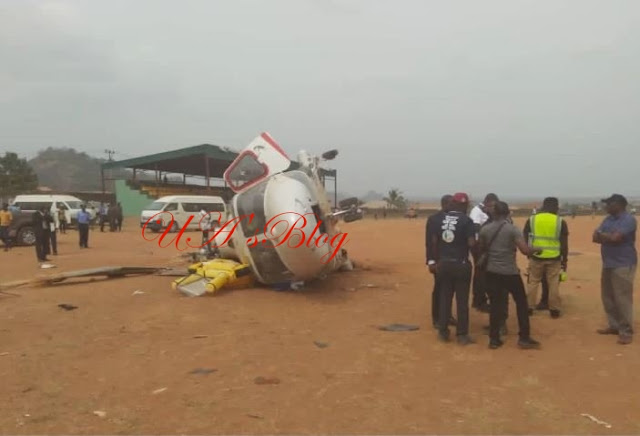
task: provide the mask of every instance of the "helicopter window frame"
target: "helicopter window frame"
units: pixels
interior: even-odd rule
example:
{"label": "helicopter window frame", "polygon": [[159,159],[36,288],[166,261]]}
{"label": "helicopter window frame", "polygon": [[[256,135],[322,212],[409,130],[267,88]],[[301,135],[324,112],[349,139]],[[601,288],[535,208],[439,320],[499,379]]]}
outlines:
{"label": "helicopter window frame", "polygon": [[[235,192],[239,192],[244,190],[259,183],[268,177],[270,173],[269,167],[258,159],[258,155],[251,150],[245,150],[239,154],[234,162],[227,168],[225,180],[231,189]],[[231,176],[232,172],[242,163],[242,161],[246,156],[250,156],[253,160],[261,166],[263,170],[262,175],[241,185],[237,185],[232,181]]]}

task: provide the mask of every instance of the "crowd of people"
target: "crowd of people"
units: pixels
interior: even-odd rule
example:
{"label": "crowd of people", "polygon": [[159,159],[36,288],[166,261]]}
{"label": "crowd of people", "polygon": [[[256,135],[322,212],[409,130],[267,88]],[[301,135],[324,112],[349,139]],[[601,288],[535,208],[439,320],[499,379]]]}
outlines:
{"label": "crowd of people", "polygon": [[101,232],[105,232],[105,227],[108,223],[109,231],[113,232],[122,230],[123,216],[123,210],[120,202],[114,205],[110,204],[101,203],[97,213]]}
{"label": "crowd of people", "polygon": [[[494,350],[502,346],[506,329],[509,295],[514,298],[519,329],[518,347],[526,349],[540,348],[540,343],[531,336],[530,318],[535,310],[548,310],[552,320],[562,316],[561,284],[567,277],[569,246],[569,230],[567,222],[559,215],[559,199],[554,197],[544,198],[541,210],[536,210],[521,229],[514,225],[508,204],[492,193],[469,212],[469,196],[464,193],[442,196],[440,211],[428,218],[426,228],[426,262],[429,270],[434,276],[434,287],[432,293],[432,320],[441,341],[450,342],[450,327],[456,326],[457,342],[463,346],[476,342],[469,334],[469,295],[472,288],[472,308],[489,314],[489,347]],[[619,344],[631,344],[633,335],[632,305],[633,285],[637,262],[637,254],[635,244],[637,223],[635,217],[627,212],[628,202],[620,193],[603,200],[608,215],[594,233],[593,242],[600,245],[602,258],[601,295],[608,326],[596,332],[605,335],[617,335]],[[526,285],[517,263],[517,251],[528,257]],[[452,304],[455,295],[457,319],[452,316]],[[542,300],[536,304],[540,286],[543,291]]]}
{"label": "crowd of people", "polygon": [[[66,234],[70,224],[69,211],[63,206],[51,208],[44,206],[31,214],[31,224],[35,241],[36,258],[42,268],[51,268],[49,256],[58,256],[58,234]],[[104,228],[108,223],[110,231],[122,231],[123,213],[121,203],[112,206],[101,204],[98,219],[100,230],[104,232]],[[77,214],[76,219],[80,248],[89,248],[89,232],[95,221],[92,217],[96,215],[87,211],[86,205],[82,205],[80,210]],[[5,203],[0,211],[0,239],[4,244],[4,251],[8,251],[12,248],[13,242],[11,237],[10,228],[14,218],[14,214],[20,211],[11,210],[11,206]]]}

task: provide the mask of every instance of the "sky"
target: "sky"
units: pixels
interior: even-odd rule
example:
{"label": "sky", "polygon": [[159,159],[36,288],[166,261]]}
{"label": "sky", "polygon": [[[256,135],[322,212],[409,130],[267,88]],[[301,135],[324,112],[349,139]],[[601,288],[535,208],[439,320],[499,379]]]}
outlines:
{"label": "sky", "polygon": [[596,196],[614,192],[640,196],[637,174],[640,154],[640,1],[634,0],[395,0],[160,0],[60,1],[0,0],[0,152],[15,151],[29,158],[45,147],[71,147],[105,158],[104,149],[116,150],[115,160],[206,143],[241,149],[263,131],[269,132],[293,158],[301,148],[316,154],[336,147],[340,155],[328,167],[338,169],[338,190],[356,195],[398,188],[410,197],[431,197],[464,190],[477,198],[492,190],[503,196]]}

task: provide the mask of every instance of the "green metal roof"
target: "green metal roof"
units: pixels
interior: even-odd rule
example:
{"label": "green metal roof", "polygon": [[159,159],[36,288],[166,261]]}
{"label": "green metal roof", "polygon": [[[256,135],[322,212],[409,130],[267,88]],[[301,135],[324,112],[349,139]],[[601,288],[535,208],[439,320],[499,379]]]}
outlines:
{"label": "green metal roof", "polygon": [[222,178],[224,172],[229,165],[236,157],[238,153],[229,150],[216,145],[208,144],[202,144],[196,146],[188,147],[172,151],[158,153],[125,160],[106,162],[102,164],[102,169],[127,168],[131,168],[147,170],[158,170],[164,172],[185,174],[195,176],[206,176],[206,162],[208,159],[209,165],[209,177]]}
{"label": "green metal roof", "polygon": [[[206,169],[205,158],[209,163],[209,175],[213,178],[223,178],[224,172],[230,164],[240,154],[229,149],[210,144],[202,144],[200,145],[123,160],[106,162],[102,164],[102,169],[131,168],[180,174],[184,174],[192,176],[206,176]],[[332,177],[336,177],[336,170],[321,169],[320,175]],[[296,169],[301,165],[293,160],[289,169]]]}

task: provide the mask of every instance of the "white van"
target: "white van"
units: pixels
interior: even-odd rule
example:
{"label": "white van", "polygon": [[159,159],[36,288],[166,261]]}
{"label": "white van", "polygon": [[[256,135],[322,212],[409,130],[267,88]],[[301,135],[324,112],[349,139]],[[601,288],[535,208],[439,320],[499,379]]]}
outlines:
{"label": "white van", "polygon": [[174,220],[172,231],[177,231],[181,229],[187,221],[190,216],[194,216],[187,227],[187,230],[198,230],[200,225],[200,211],[204,209],[208,212],[212,212],[212,217],[217,219],[219,211],[221,216],[220,223],[223,224],[227,219],[227,208],[223,199],[218,196],[186,196],[178,195],[176,196],[168,196],[160,198],[145,208],[141,213],[140,226],[144,227],[147,222],[154,216],[162,212],[169,212],[172,214],[165,213],[157,217],[162,221],[159,225],[155,219],[147,224],[147,228],[156,231],[164,229],[171,223],[171,214]]}
{"label": "white van", "polygon": [[[86,203],[76,197],[67,195],[17,195],[13,201],[13,205],[19,207],[21,211],[38,211],[43,205],[52,211],[54,219],[57,221],[57,213],[53,213],[61,206],[65,206],[67,213],[67,221],[71,224],[75,224],[77,220],[77,215],[81,210],[81,205]],[[93,220],[95,216],[87,206],[87,211],[91,213]]]}

